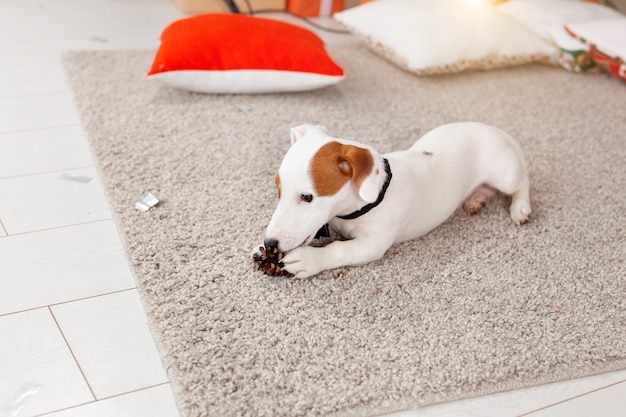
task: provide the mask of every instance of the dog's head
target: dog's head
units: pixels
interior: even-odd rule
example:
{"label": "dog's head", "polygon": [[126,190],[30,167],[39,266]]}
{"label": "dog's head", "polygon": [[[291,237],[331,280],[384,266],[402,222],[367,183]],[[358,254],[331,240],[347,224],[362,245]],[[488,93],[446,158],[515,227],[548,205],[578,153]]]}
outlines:
{"label": "dog's head", "polygon": [[291,129],[291,146],[283,160],[276,177],[279,201],[266,231],[265,242],[267,246],[276,246],[284,253],[301,245],[310,243],[319,229],[335,216],[352,212],[365,204],[376,201],[385,179],[385,174],[381,157],[373,148],[351,141],[330,137],[324,126],[302,125]]}

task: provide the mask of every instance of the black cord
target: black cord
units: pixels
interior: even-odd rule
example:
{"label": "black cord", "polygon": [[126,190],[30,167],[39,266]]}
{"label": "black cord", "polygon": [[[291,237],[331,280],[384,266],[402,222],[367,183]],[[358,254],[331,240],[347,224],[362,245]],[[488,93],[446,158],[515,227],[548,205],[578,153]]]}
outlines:
{"label": "black cord", "polygon": [[244,0],[245,3],[248,9],[248,13],[249,15],[253,15],[255,14],[254,10],[253,10],[250,2],[248,1],[250,0]]}
{"label": "black cord", "polygon": [[233,0],[224,0],[224,1],[229,9],[232,13],[239,13],[239,10],[237,6],[234,2]]}

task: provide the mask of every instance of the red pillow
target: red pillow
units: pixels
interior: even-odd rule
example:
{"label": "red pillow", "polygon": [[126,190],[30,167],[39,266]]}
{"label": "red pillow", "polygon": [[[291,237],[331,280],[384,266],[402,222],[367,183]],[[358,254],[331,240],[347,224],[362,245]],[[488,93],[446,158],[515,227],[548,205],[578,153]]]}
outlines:
{"label": "red pillow", "polygon": [[197,92],[214,93],[260,93],[311,90],[336,83],[344,79],[344,72],[327,54],[322,40],[312,32],[301,27],[274,20],[236,14],[203,14],[175,21],[164,30],[161,36],[161,42],[148,76],[169,85]]}

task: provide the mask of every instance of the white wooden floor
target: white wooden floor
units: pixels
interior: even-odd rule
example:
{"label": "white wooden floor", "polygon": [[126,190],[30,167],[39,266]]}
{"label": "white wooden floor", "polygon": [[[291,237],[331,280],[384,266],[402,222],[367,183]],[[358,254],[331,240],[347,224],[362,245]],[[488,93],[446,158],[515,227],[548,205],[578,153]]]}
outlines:
{"label": "white wooden floor", "polygon": [[[60,57],[64,51],[82,49],[157,48],[160,31],[171,21],[182,16],[169,0],[0,0],[0,416],[106,417],[175,417],[179,415],[166,374],[146,325],[144,312],[98,179],[63,70]],[[615,373],[436,406],[393,415],[400,416],[616,416],[626,416],[626,372]],[[94,178],[87,183],[63,179],[63,173]]]}

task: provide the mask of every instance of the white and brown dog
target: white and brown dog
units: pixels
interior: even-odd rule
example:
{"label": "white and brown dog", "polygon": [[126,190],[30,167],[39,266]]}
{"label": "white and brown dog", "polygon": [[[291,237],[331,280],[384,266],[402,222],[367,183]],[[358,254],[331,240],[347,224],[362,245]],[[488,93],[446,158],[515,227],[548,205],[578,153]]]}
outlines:
{"label": "white and brown dog", "polygon": [[[284,254],[284,269],[298,278],[308,277],[327,269],[353,265],[361,265],[381,258],[392,244],[416,238],[429,232],[446,220],[461,205],[470,213],[478,213],[494,190],[513,196],[509,214],[515,223],[524,224],[531,213],[527,168],[520,148],[513,138],[498,128],[480,123],[468,122],[443,125],[428,132],[408,150],[381,155],[371,147],[352,141],[330,137],[324,126],[302,125],[291,129],[291,146],[284,158],[276,176],[279,200],[266,231],[264,246],[277,247]],[[349,240],[335,241],[323,247],[307,246],[315,237],[318,230],[326,223]]]}

